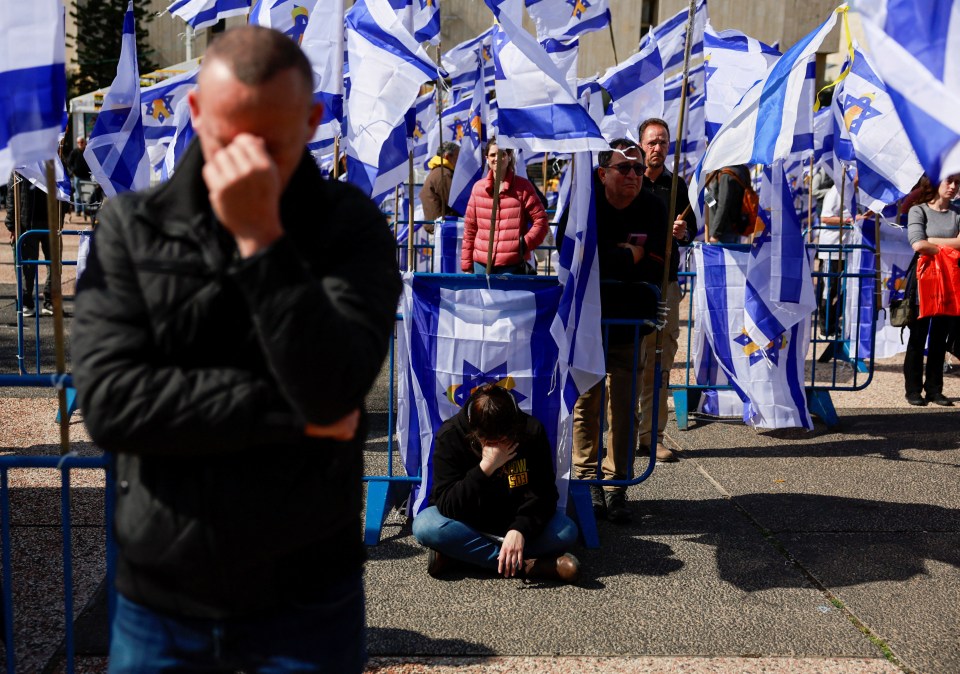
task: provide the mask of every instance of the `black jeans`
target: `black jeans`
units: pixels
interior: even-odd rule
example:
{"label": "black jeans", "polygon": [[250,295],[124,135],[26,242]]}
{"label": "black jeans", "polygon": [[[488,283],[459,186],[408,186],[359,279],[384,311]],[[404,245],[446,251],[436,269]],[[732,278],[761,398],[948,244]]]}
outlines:
{"label": "black jeans", "polygon": [[[919,396],[924,390],[928,397],[941,394],[943,386],[943,366],[945,358],[947,335],[954,317],[944,316],[937,316],[914,320],[908,325],[910,333],[904,360],[904,371],[905,391],[907,396]],[[924,349],[929,333],[929,346],[927,350],[926,366],[924,368]]]}
{"label": "black jeans", "polygon": [[[37,275],[38,265],[25,262],[39,259],[39,253],[42,248],[45,261],[50,259],[49,235],[45,233],[28,236],[22,240],[21,252],[23,289],[23,303],[26,308],[35,307],[34,286]],[[50,270],[48,265],[42,301],[51,302],[51,281]]]}

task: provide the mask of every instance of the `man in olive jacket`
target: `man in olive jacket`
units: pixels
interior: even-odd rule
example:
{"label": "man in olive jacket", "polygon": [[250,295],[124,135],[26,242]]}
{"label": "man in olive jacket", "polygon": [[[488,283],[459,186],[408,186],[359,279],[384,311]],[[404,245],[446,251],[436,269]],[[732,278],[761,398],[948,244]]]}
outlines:
{"label": "man in olive jacket", "polygon": [[141,193],[119,195],[104,209],[78,293],[73,338],[74,377],[86,424],[95,443],[117,456],[118,605],[111,646],[111,672],[244,670],[362,672],[365,660],[360,512],[363,444],[367,430],[362,405],[387,352],[400,286],[389,229],[375,205],[350,185],[324,180],[305,148],[321,117],[322,107],[312,102],[312,67],[294,42],[273,30],[247,25],[227,33],[210,46],[189,105],[197,137],[168,183]]}

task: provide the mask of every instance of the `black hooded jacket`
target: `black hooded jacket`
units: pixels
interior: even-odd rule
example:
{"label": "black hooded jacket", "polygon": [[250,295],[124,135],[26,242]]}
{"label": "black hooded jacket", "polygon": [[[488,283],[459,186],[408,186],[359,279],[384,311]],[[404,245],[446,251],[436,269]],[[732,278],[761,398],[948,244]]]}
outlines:
{"label": "black hooded jacket", "polygon": [[360,536],[362,452],[366,434],[365,419],[353,441],[306,438],[305,423],[328,424],[360,407],[382,364],[392,332],[400,286],[392,238],[383,217],[371,201],[350,185],[324,180],[306,152],[280,201],[284,235],[263,252],[240,260],[232,237],[215,220],[201,173],[203,157],[195,141],[170,182],[143,192],[120,195],[105,206],[78,292],[72,338],[74,377],[86,425],[96,445],[117,454],[117,505],[115,527],[119,548],[118,589],[131,600],[175,615],[222,618],[281,608],[292,601],[307,602],[349,572],[359,572],[365,555]]}

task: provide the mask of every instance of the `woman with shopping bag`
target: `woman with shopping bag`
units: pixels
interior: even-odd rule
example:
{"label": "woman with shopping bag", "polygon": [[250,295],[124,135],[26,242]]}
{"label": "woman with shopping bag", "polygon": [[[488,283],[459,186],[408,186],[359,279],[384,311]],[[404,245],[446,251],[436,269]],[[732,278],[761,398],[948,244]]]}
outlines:
{"label": "woman with shopping bag", "polygon": [[[904,361],[904,373],[906,400],[910,405],[923,406],[931,402],[943,406],[952,406],[952,401],[943,395],[943,367],[948,333],[960,312],[960,206],[954,202],[960,191],[960,173],[948,177],[937,185],[932,183],[926,175],[921,179],[917,204],[910,209],[908,216],[908,238],[916,254],[916,294],[919,307],[915,318],[908,323],[910,334]],[[924,351],[927,346],[927,359],[924,367]]]}

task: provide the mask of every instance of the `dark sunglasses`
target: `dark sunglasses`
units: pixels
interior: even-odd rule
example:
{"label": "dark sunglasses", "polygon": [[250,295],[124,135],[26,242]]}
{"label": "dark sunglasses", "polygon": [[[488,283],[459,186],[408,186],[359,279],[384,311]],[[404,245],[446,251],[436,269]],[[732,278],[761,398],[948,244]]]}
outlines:
{"label": "dark sunglasses", "polygon": [[636,176],[641,176],[645,170],[645,165],[638,163],[623,163],[615,165],[608,165],[603,168],[615,170],[623,177],[629,175],[631,168]]}

